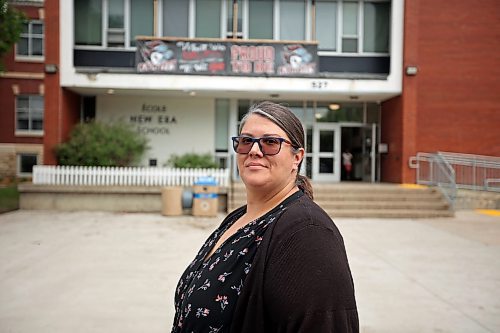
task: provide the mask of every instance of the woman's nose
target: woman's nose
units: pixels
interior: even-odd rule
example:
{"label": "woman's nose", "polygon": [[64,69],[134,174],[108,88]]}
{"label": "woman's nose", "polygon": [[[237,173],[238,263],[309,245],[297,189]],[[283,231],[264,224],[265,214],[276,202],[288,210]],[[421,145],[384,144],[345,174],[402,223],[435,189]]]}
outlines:
{"label": "woman's nose", "polygon": [[262,151],[261,150],[258,142],[254,142],[250,151],[249,150],[249,155],[263,155]]}

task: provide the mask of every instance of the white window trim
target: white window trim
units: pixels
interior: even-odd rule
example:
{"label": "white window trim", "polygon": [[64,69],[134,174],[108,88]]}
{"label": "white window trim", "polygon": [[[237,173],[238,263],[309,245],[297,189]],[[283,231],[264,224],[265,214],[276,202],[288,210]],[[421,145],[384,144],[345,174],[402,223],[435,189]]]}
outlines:
{"label": "white window trim", "polygon": [[[15,111],[14,109],[15,115],[14,120],[15,136],[20,137],[42,137],[44,134],[44,130],[33,130],[17,129],[18,108],[17,105],[17,97],[22,96],[40,96],[42,95],[28,94],[20,94],[16,96],[15,101]],[[45,106],[44,104],[43,116],[44,114],[43,120],[45,123]],[[31,115],[31,107],[29,110],[29,114]]]}
{"label": "white window trim", "polygon": [[[335,51],[318,49],[318,55],[322,56],[373,57],[385,57],[390,55],[390,52],[364,52],[364,2],[370,2],[391,3],[398,0],[337,0],[337,42],[337,46]],[[74,45],[74,49],[89,50],[136,51],[136,46],[130,46],[131,8],[130,0],[124,0],[124,13],[125,47],[111,47],[107,46],[108,15],[108,0],[102,0],[102,41],[101,45]],[[357,35],[348,36],[343,34],[343,4],[346,2],[355,2],[358,6],[358,31]],[[196,38],[196,0],[189,0],[188,15],[188,38]],[[273,0],[273,40],[280,40],[280,10],[281,4],[285,0]],[[312,0],[306,0],[305,27],[304,35],[306,40],[312,40],[312,25],[316,23],[312,21]],[[242,0],[241,8],[242,12],[242,28],[243,38],[248,39],[249,31],[249,0]],[[228,14],[225,0],[220,0],[220,39],[226,39],[227,30],[226,27]],[[357,38],[358,52],[342,52],[342,41],[343,37],[348,37]],[[159,1],[157,14],[157,37],[163,36],[163,1]],[[34,59],[30,57],[30,61],[43,61],[44,59]]]}
{"label": "white window trim", "polygon": [[[28,50],[31,51],[32,45],[32,41],[33,33],[30,32],[32,28],[32,23],[39,23],[43,25],[44,32],[41,36],[43,41],[43,55],[40,56],[36,55],[22,55],[18,54],[18,42],[15,43],[15,58],[14,56],[15,61],[28,62],[44,62],[45,58],[45,24],[43,20],[37,19],[30,19],[28,22],[28,34],[27,32],[29,42],[28,43]],[[23,33],[21,33],[21,38],[23,38]],[[39,33],[35,35],[40,35]]]}

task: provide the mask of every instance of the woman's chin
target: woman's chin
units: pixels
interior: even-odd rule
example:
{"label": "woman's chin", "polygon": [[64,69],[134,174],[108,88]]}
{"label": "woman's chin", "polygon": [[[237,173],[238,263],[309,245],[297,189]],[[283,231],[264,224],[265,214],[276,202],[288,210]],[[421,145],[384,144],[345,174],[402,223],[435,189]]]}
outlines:
{"label": "woman's chin", "polygon": [[241,178],[244,184],[248,187],[255,187],[262,186],[268,183],[268,182],[262,175],[254,174],[250,174],[248,175],[241,175]]}

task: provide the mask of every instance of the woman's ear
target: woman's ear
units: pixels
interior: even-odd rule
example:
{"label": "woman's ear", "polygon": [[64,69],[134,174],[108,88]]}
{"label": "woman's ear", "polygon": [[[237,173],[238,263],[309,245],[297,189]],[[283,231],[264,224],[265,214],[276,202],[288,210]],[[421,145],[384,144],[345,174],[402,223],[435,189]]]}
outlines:
{"label": "woman's ear", "polygon": [[299,165],[302,161],[304,157],[305,152],[304,148],[298,148],[296,152],[294,154],[293,170],[298,170],[298,167]]}

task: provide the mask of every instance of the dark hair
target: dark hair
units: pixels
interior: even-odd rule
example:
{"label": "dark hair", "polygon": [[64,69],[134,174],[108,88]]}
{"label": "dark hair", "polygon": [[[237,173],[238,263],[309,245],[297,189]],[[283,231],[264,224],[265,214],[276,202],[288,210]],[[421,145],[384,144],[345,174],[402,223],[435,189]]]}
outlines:
{"label": "dark hair", "polygon": [[[290,109],[280,104],[268,101],[264,101],[257,104],[252,105],[242,119],[240,124],[239,131],[240,133],[246,121],[250,115],[255,114],[259,115],[268,119],[277,125],[286,133],[290,140],[294,149],[305,148],[304,131],[303,127],[300,121]],[[307,177],[299,174],[299,173],[303,160],[299,164],[295,183],[309,198],[313,199],[313,191],[311,183]]]}

